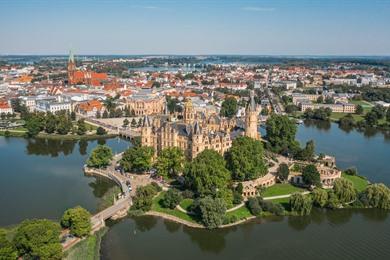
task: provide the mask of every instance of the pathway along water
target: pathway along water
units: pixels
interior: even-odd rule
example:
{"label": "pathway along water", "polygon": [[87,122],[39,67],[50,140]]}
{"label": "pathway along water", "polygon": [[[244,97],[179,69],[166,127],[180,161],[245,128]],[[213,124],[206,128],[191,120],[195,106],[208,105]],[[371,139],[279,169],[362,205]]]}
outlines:
{"label": "pathway along water", "polygon": [[[390,259],[390,220],[389,213],[379,210],[346,210],[322,211],[315,210],[309,217],[275,217],[255,220],[245,224],[230,228],[212,231],[188,228],[180,224],[149,216],[125,220],[112,225],[109,231],[103,239],[101,252],[103,259],[135,259],[139,260],[150,259],[283,259]],[[390,152],[390,139],[382,134],[369,132],[365,134],[354,131],[347,133],[340,129],[334,124],[312,124],[299,126],[297,137],[303,143],[311,139],[315,139],[317,153],[322,152],[336,155],[339,167],[343,168],[352,166],[356,166],[361,174],[366,176],[374,182],[383,182],[390,186],[390,167],[388,163]]]}

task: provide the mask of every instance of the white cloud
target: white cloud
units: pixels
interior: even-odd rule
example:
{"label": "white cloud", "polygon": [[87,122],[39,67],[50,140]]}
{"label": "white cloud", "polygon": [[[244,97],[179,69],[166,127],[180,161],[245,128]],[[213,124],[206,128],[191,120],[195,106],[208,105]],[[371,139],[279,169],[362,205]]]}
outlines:
{"label": "white cloud", "polygon": [[269,7],[260,7],[250,6],[246,6],[248,7],[244,7],[241,9],[245,11],[258,12],[270,12],[275,10],[275,8]]}

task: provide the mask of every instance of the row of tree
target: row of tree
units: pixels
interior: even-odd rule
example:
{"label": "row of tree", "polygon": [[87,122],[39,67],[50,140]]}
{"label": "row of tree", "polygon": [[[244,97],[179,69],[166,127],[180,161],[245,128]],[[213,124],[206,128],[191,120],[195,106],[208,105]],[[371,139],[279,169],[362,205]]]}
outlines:
{"label": "row of tree", "polygon": [[60,224],[50,220],[44,219],[24,220],[17,228],[15,234],[10,241],[6,230],[0,228],[0,259],[40,259],[44,260],[61,259],[63,258],[62,246],[60,242],[60,235],[63,228],[69,229],[70,234],[80,238],[90,235],[91,229],[91,224],[90,220],[91,216],[89,212],[78,205],[77,207],[67,210],[62,217]]}

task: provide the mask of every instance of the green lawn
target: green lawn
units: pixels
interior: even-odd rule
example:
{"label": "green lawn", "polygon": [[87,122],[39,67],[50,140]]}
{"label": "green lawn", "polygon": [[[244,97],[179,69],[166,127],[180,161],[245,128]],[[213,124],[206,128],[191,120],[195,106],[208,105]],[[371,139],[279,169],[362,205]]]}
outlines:
{"label": "green lawn", "polygon": [[[330,117],[330,119],[334,121],[338,121],[341,118],[347,115],[349,113],[332,113]],[[360,121],[364,119],[363,116],[363,115],[352,114],[352,115],[355,120],[356,121]]]}
{"label": "green lawn", "polygon": [[342,173],[342,177],[352,182],[355,188],[360,192],[364,190],[368,185],[368,181],[365,179],[359,176],[353,176]]}
{"label": "green lawn", "polygon": [[292,185],[288,183],[282,184],[278,183],[268,188],[263,192],[262,197],[268,197],[282,195],[290,194],[296,192],[302,192],[306,190]]}
{"label": "green lawn", "polygon": [[253,216],[247,208],[245,204],[244,205],[237,209],[233,211],[225,213],[227,214],[225,215],[230,217],[234,215],[235,215],[238,220],[240,220],[248,218],[252,216]]}
{"label": "green lawn", "polygon": [[165,192],[161,192],[158,196],[153,199],[152,210],[154,211],[163,213],[171,215],[190,222],[197,223],[197,221],[195,217],[182,212],[176,209],[163,208],[160,203],[163,197]]}
{"label": "green lawn", "polygon": [[65,260],[95,260],[100,259],[100,248],[101,240],[104,234],[107,232],[108,228],[104,228],[96,233],[81,241],[73,247],[68,250],[65,254]]}
{"label": "green lawn", "polygon": [[281,199],[277,199],[269,200],[272,202],[277,204],[281,204],[285,209],[286,211],[290,211],[290,203],[289,205],[290,198],[279,198]]}
{"label": "green lawn", "polygon": [[349,102],[356,105],[360,105],[364,108],[369,108],[374,106],[369,102],[362,100],[350,100]]}
{"label": "green lawn", "polygon": [[192,205],[193,201],[193,199],[183,199],[180,203],[181,208],[182,208],[188,211],[189,207]]}

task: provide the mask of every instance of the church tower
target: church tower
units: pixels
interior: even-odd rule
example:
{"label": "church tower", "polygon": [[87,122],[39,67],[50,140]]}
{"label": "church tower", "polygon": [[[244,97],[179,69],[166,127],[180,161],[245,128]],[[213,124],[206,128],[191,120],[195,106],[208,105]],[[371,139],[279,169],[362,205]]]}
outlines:
{"label": "church tower", "polygon": [[141,145],[143,146],[147,146],[154,147],[153,141],[152,130],[152,126],[149,118],[146,114],[143,119],[143,122],[141,130]]}
{"label": "church tower", "polygon": [[74,74],[76,70],[76,66],[74,56],[72,51],[70,51],[69,56],[67,68],[68,74],[68,84],[73,84],[75,83]]}
{"label": "church tower", "polygon": [[258,116],[260,112],[260,108],[256,105],[254,98],[254,93],[253,89],[250,93],[250,101],[247,107],[245,115],[245,136],[247,136],[256,139],[260,139],[260,135],[258,131],[258,126],[257,124],[258,120]]}
{"label": "church tower", "polygon": [[190,98],[188,98],[184,104],[183,119],[185,124],[190,124],[192,125],[195,119],[195,115],[193,106],[192,102]]}

